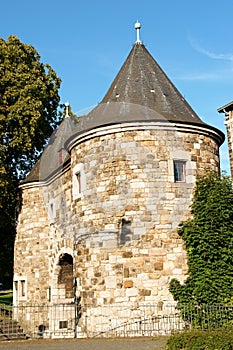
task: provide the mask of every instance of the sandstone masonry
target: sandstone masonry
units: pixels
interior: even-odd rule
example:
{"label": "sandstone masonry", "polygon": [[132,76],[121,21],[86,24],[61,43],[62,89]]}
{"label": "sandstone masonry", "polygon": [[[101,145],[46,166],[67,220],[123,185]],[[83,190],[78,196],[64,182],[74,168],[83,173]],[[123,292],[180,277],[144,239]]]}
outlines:
{"label": "sandstone masonry", "polygon": [[[30,175],[21,186],[23,199],[15,243],[14,304],[19,306],[24,303],[67,304],[74,302],[74,280],[76,284],[76,294],[86,308],[78,323],[79,332],[87,336],[86,317],[90,319],[95,333],[101,332],[102,326],[108,327],[109,313],[103,314],[102,307],[113,305],[122,306],[122,311],[114,315],[124,322],[135,317],[135,311],[143,305],[156,303],[162,310],[164,303],[175,303],[169,291],[169,282],[174,277],[183,282],[187,276],[186,251],[182,240],[177,231],[179,224],[190,216],[190,205],[197,176],[201,176],[210,170],[219,172],[219,147],[223,139],[221,132],[203,123],[194,113],[163,74],[141,44],[136,44],[126,62],[106,96],[102,107],[82,119],[72,131],[72,124],[69,118],[65,118],[34,171],[39,176]],[[144,82],[137,88],[137,80],[125,77],[129,60],[131,69],[129,74],[147,75],[149,80],[155,78],[143,70],[151,66],[159,78],[149,82],[155,88],[140,96]],[[117,103],[110,109],[106,99],[116,98],[114,85],[118,87],[117,93],[126,99],[137,98],[138,103],[149,104],[140,109],[135,108],[135,99],[133,104]],[[167,95],[154,97],[159,79],[162,83],[158,91],[166,86]],[[132,68],[140,62],[148,60],[148,64]],[[50,316],[47,317],[46,330],[50,327]],[[59,317],[51,320],[57,324],[61,321]],[[125,87],[125,81],[130,81],[132,86]],[[130,311],[126,305],[137,305]],[[180,115],[181,120],[175,122],[176,114]],[[59,163],[63,154],[64,160]]]}

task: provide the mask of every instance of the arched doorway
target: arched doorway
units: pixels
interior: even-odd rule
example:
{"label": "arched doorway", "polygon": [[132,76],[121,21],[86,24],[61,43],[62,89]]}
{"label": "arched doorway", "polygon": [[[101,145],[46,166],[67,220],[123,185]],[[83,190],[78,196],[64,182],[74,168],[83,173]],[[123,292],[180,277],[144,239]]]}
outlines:
{"label": "arched doorway", "polygon": [[73,257],[69,254],[65,253],[60,255],[58,263],[59,269],[57,281],[58,289],[62,289],[64,290],[65,298],[73,298],[74,295],[73,290]]}

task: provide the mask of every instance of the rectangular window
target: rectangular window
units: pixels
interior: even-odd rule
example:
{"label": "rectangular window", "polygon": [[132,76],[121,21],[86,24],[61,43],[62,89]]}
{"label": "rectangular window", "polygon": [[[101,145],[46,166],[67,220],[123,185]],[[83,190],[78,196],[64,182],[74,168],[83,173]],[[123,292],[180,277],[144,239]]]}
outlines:
{"label": "rectangular window", "polygon": [[51,198],[49,201],[48,206],[48,214],[50,222],[54,222],[54,221],[56,217],[56,203],[54,199],[55,198]]}
{"label": "rectangular window", "polygon": [[25,280],[21,280],[21,296],[24,297],[25,295]]}
{"label": "rectangular window", "polygon": [[61,148],[58,153],[59,164],[62,164],[63,162],[63,151]]}
{"label": "rectangular window", "polygon": [[174,163],[174,181],[177,182],[185,182],[185,174],[186,166],[185,168],[186,163],[185,161],[177,160],[175,160]]}
{"label": "rectangular window", "polygon": [[18,281],[16,281],[14,282],[15,288],[16,293],[18,293]]}
{"label": "rectangular window", "polygon": [[84,165],[81,163],[79,163],[74,166],[72,174],[72,196],[74,200],[83,198],[85,190],[86,190],[86,181],[84,169]]}
{"label": "rectangular window", "polygon": [[17,303],[19,295],[18,292],[18,281],[14,281],[15,296],[16,301]]}
{"label": "rectangular window", "polygon": [[67,155],[67,151],[63,148],[61,148],[58,152],[58,163],[59,165],[63,164],[65,160]]}
{"label": "rectangular window", "polygon": [[16,303],[21,300],[26,300],[27,291],[26,278],[27,277],[21,276],[16,276],[20,279],[16,280],[14,280],[14,286],[13,284],[14,290],[14,302],[16,302]]}
{"label": "rectangular window", "polygon": [[59,321],[59,329],[68,328],[68,321]]}
{"label": "rectangular window", "polygon": [[78,172],[74,175],[76,175],[77,183],[77,192],[80,194],[82,190],[81,185],[81,172]]}

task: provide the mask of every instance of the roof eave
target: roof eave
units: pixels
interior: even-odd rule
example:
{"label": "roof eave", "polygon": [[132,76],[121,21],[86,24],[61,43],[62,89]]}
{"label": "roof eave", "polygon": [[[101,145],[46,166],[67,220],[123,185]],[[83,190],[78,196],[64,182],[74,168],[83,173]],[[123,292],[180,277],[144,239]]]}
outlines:
{"label": "roof eave", "polygon": [[230,111],[233,110],[233,101],[232,101],[227,104],[217,109],[218,112],[221,113],[225,113]]}

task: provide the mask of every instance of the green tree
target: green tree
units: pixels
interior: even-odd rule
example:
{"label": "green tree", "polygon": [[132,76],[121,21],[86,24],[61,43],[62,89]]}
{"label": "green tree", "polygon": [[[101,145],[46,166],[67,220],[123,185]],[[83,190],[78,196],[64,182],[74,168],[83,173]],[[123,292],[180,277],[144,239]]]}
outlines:
{"label": "green tree", "polygon": [[61,82],[54,70],[47,64],[40,63],[40,56],[33,46],[24,44],[15,36],[10,36],[6,41],[0,38],[0,239],[1,243],[0,260],[0,280],[8,284],[12,276],[12,260],[14,235],[18,209],[20,205],[20,195],[18,189],[19,180],[22,180],[35,163],[53,130],[59,122],[59,117],[57,111],[60,99],[58,92]]}
{"label": "green tree", "polygon": [[179,232],[185,243],[187,253],[188,267],[188,277],[182,286],[178,280],[173,279],[170,284],[170,290],[181,309],[185,305],[190,304],[196,307],[203,305],[225,304],[233,300],[233,199],[232,184],[230,178],[225,175],[219,176],[218,174],[210,172],[204,177],[198,180],[195,189],[193,203],[191,207],[192,217],[181,225]]}

